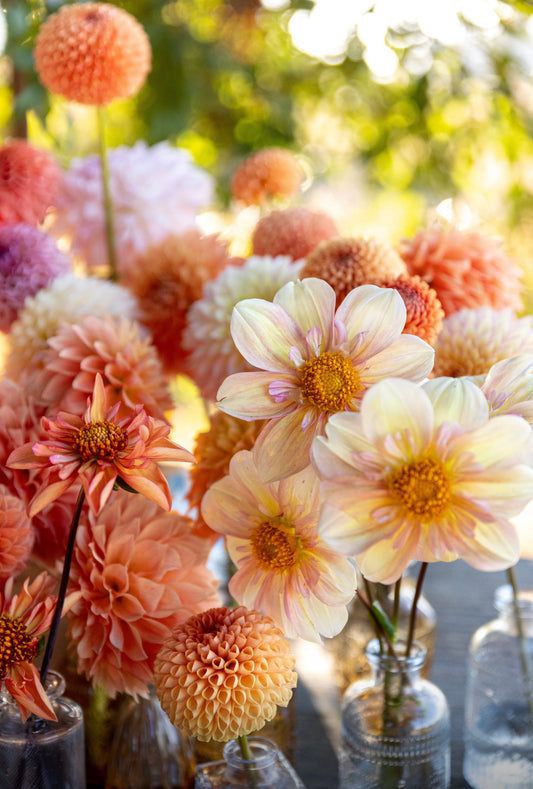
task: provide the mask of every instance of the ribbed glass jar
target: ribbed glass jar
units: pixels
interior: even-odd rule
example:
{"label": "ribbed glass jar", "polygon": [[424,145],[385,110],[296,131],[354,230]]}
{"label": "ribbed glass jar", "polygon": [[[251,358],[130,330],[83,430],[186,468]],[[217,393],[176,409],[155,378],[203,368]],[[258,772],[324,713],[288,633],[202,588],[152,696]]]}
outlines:
{"label": "ribbed glass jar", "polygon": [[372,671],[370,678],[357,681],[348,688],[343,699],[341,714],[341,742],[339,756],[339,789],[448,789],[450,780],[450,727],[448,705],[442,692],[432,683],[420,676],[425,657],[425,648],[418,641],[413,644],[410,657],[405,657],[405,641],[395,642],[396,657],[381,653],[379,640],[374,639],[368,645],[366,654]]}

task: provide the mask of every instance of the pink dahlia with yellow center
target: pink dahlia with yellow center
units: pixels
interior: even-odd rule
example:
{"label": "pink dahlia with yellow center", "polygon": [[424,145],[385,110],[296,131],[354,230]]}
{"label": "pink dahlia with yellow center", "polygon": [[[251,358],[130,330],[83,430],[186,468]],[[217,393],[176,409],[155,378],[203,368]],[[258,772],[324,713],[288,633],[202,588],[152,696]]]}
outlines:
{"label": "pink dahlia with yellow center", "polygon": [[225,412],[244,420],[269,419],[254,445],[254,457],[260,476],[266,483],[281,479],[304,469],[309,463],[309,454],[313,437],[324,433],[328,419],[336,412],[359,410],[366,391],[379,379],[394,375],[420,382],[429,374],[433,363],[433,349],[417,337],[402,333],[407,313],[402,298],[395,290],[366,285],[352,290],[337,309],[335,291],[324,280],[309,278],[287,284],[279,290],[272,302],[256,299],[243,300],[234,307],[231,329],[234,342],[241,354],[257,371],[237,373],[228,377],[218,390],[218,406]]}
{"label": "pink dahlia with yellow center", "polygon": [[258,731],[268,721],[275,717],[278,706],[287,707],[298,678],[294,670],[295,660],[290,651],[289,643],[270,618],[241,606],[232,610],[226,607],[214,608],[192,617],[176,628],[164,643],[155,661],[154,683],[161,705],[174,725],[186,734],[202,741],[213,740],[223,742]]}

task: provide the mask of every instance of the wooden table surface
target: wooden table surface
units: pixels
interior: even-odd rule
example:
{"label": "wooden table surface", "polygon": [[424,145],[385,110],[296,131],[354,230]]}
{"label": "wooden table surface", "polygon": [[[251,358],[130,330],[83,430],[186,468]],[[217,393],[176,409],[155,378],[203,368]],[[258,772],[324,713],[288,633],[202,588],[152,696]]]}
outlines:
{"label": "wooden table surface", "polygon": [[[472,569],[460,560],[450,564],[439,563],[429,566],[424,586],[424,593],[437,612],[437,644],[431,679],[444,692],[450,708],[451,722],[451,789],[469,789],[462,775],[463,743],[463,710],[468,648],[471,636],[478,627],[496,616],[493,606],[494,589],[507,581],[505,572],[483,573]],[[339,728],[339,701],[322,648],[305,645],[303,655],[298,654],[299,684],[296,693],[296,712],[297,720],[295,766],[307,789],[337,789],[338,780],[336,751]],[[520,561],[515,570],[520,587],[533,588],[533,562]]]}

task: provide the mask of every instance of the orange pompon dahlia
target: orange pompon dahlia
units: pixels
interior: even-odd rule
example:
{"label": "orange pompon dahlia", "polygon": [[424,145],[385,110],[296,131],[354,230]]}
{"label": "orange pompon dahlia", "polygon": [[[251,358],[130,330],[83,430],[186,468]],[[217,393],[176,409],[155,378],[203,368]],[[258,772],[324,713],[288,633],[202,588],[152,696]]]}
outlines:
{"label": "orange pompon dahlia", "polygon": [[29,519],[25,511],[24,501],[13,495],[6,486],[0,484],[0,579],[18,575],[23,570],[31,552],[34,538],[34,533]]}
{"label": "orange pompon dahlia", "polygon": [[246,205],[262,205],[272,198],[288,198],[297,192],[301,184],[303,173],[296,157],[291,151],[277,147],[267,147],[252,154],[245,158],[235,170],[231,182],[231,192],[233,199]]}
{"label": "orange pompon dahlia", "polygon": [[429,344],[434,345],[442,327],[444,312],[435,291],[417,275],[411,276],[403,274],[396,277],[386,278],[375,283],[380,287],[393,288],[399,292],[404,302],[406,309],[406,322],[403,332],[418,336]]}
{"label": "orange pompon dahlia", "polygon": [[205,742],[212,740],[223,742],[255,732],[275,717],[278,706],[286,707],[289,702],[297,680],[294,670],[295,660],[290,651],[289,643],[270,618],[241,606],[233,610],[226,607],[214,608],[192,617],[176,628],[164,643],[156,659],[154,669],[154,683],[161,705],[174,725],[187,734]]}
{"label": "orange pompon dahlia", "polygon": [[294,260],[305,258],[319,243],[338,235],[338,230],[334,220],[325,213],[301,207],[289,209],[274,211],[261,218],[255,228],[252,239],[252,246],[254,255],[275,257],[281,255],[288,255]]}
{"label": "orange pompon dahlia", "polygon": [[394,278],[406,272],[405,265],[397,253],[386,244],[374,238],[359,237],[355,238],[336,237],[323,242],[308,254],[300,275],[302,279],[309,277],[315,277],[325,280],[335,290],[337,308],[352,289],[364,284],[373,284],[384,278]]}
{"label": "orange pompon dahlia", "polygon": [[127,12],[108,3],[87,2],[63,6],[46,20],[40,30],[36,40],[34,55],[36,70],[43,85],[53,93],[61,95],[69,100],[88,105],[104,106],[116,99],[125,99],[135,95],[143,85],[151,65],[151,47],[143,27]]}
{"label": "orange pompon dahlia", "polygon": [[140,493],[169,511],[171,507],[171,496],[167,482],[156,462],[173,462],[194,461],[193,455],[167,438],[170,428],[167,424],[148,416],[141,405],[137,405],[132,413],[120,420],[115,418],[121,403],[108,409],[104,385],[101,375],[97,373],[92,396],[84,417],[60,411],[54,419],[42,418],[41,425],[50,438],[33,444],[29,443],[14,450],[8,459],[8,466],[17,469],[50,469],[48,483],[40,488],[29,503],[30,518],[67,491],[71,486],[81,482],[91,510],[98,514],[104,506],[116,483]]}
{"label": "orange pompon dahlia", "polygon": [[461,309],[488,306],[499,311],[508,308],[515,310],[521,309],[520,286],[521,269],[503,252],[501,241],[476,231],[462,231],[456,228],[433,226],[419,232],[413,239],[403,241],[399,250],[410,274],[417,274],[434,288],[447,316]]}
{"label": "orange pompon dahlia", "polygon": [[78,669],[96,684],[102,685],[111,696],[124,692],[137,696],[145,696],[152,679],[153,665],[157,652],[174,627],[192,615],[220,603],[217,593],[218,582],[206,565],[210,545],[191,533],[191,520],[175,512],[163,512],[154,502],[119,491],[99,515],[92,513],[83,516],[78,531],[71,569],[69,589],[79,593],[79,599],[68,614],[69,632],[78,654]]}
{"label": "orange pompon dahlia", "polygon": [[31,225],[36,225],[44,220],[47,211],[53,203],[61,182],[62,174],[59,166],[48,153],[33,146],[23,140],[12,140],[5,143],[0,149],[0,224],[10,224],[25,223]]}

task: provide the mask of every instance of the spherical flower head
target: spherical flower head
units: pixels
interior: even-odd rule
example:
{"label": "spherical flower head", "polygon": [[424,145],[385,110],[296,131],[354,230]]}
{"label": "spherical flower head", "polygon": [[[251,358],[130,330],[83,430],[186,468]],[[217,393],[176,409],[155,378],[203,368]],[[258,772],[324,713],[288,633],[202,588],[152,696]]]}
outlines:
{"label": "spherical flower head", "polygon": [[24,223],[35,225],[43,221],[48,210],[53,203],[61,183],[62,177],[60,168],[50,155],[22,140],[10,140],[0,147],[0,224],[11,224]]}
{"label": "spherical flower head", "polygon": [[410,274],[417,274],[435,290],[446,315],[450,315],[464,308],[491,307],[496,310],[510,309],[517,310],[521,309],[520,286],[520,269],[503,251],[501,241],[476,231],[462,231],[458,229],[435,226],[420,231],[413,239],[403,241],[399,251]]}
{"label": "spherical flower head", "polygon": [[63,324],[56,335],[49,339],[49,348],[43,352],[43,369],[35,378],[32,392],[37,400],[52,409],[66,411],[82,415],[85,410],[87,398],[93,391],[96,374],[101,374],[105,385],[107,400],[110,406],[120,403],[119,418],[135,409],[136,404],[141,404],[149,415],[164,421],[166,411],[171,409],[172,401],[168,387],[168,379],[163,373],[161,362],[155,348],[139,323],[120,316],[86,316],[76,324]]}
{"label": "spherical flower head", "polygon": [[442,329],[435,345],[435,363],[433,372],[434,376],[447,376],[452,377],[485,375],[496,362],[521,353],[533,352],[533,319],[530,315],[518,319],[510,309],[498,311],[490,307],[482,307],[475,309],[462,309],[444,319]]}
{"label": "spherical flower head", "polygon": [[41,27],[36,39],[34,54],[35,66],[41,82],[48,90],[69,100],[84,104],[102,106],[116,99],[125,99],[135,95],[143,85],[151,66],[151,47],[143,27],[127,12],[110,4],[95,2],[87,2],[64,6],[48,17]]}
{"label": "spherical flower head", "polygon": [[441,330],[444,316],[444,312],[435,291],[417,275],[410,276],[403,274],[396,277],[390,277],[376,282],[380,287],[393,288],[399,292],[405,304],[407,316],[403,332],[418,336],[429,344],[434,345]]}
{"label": "spherical flower head", "polygon": [[63,323],[75,324],[86,315],[100,316],[105,314],[120,315],[132,318],[136,315],[135,301],[131,293],[120,285],[95,277],[80,277],[73,274],[65,274],[54,279],[46,288],[42,288],[34,297],[28,297],[10,331],[10,351],[6,363],[6,371],[11,378],[18,379],[29,370],[42,368],[42,353],[48,346],[48,340],[56,334]]}
{"label": "spherical flower head", "polygon": [[335,291],[338,306],[353,288],[365,284],[374,283],[385,278],[395,278],[406,272],[406,267],[394,249],[374,238],[353,238],[335,237],[323,242],[308,254],[300,278],[317,277],[328,282]]}
{"label": "spherical flower head", "polygon": [[272,482],[303,470],[309,463],[309,453],[314,435],[323,434],[329,416],[340,411],[358,411],[366,391],[380,379],[394,375],[419,382],[427,376],[433,365],[434,350],[417,336],[402,334],[407,313],[402,298],[396,290],[364,285],[351,291],[336,310],[336,291],[322,279],[307,278],[283,286],[271,302],[259,299],[249,299],[239,302],[234,309],[231,324],[232,337],[240,352],[258,371],[236,373],[225,379],[218,392],[218,406],[223,411],[245,420],[269,419],[257,438],[253,451],[260,478],[265,482]]}
{"label": "spherical flower head", "polygon": [[186,317],[187,322],[183,335],[183,347],[188,351],[187,372],[197,385],[205,398],[213,400],[222,381],[228,375],[253,368],[237,349],[232,339],[230,327],[233,309],[239,301],[250,298],[273,299],[278,290],[287,283],[298,279],[302,263],[287,256],[252,256],[246,260],[242,266],[229,265],[213,280],[205,284],[201,297],[191,305]]}
{"label": "spherical flower head", "polygon": [[228,475],[212,485],[203,498],[202,515],[211,528],[225,536],[227,549],[237,569],[230,579],[229,590],[233,598],[241,604],[259,609],[271,617],[289,638],[299,637],[320,643],[321,636],[332,637],[341,631],[347,620],[347,605],[354,597],[356,586],[355,572],[352,562],[327,546],[319,537],[317,526],[321,503],[318,477],[310,466],[300,473],[271,484],[261,483],[251,451],[242,450],[232,458]]}
{"label": "spherical flower head", "polygon": [[187,353],[182,343],[182,336],[186,323],[187,311],[195,301],[201,298],[204,285],[218,275],[233,259],[229,257],[226,247],[216,235],[202,236],[198,230],[191,230],[181,235],[172,235],[148,249],[144,255],[137,259],[125,282],[137,300],[140,321],[148,328],[166,371],[170,373],[178,373],[184,370]]}
{"label": "spherical flower head", "polygon": [[[114,230],[117,263],[120,273],[126,275],[131,264],[152,245],[162,241],[166,236],[181,234],[196,227],[196,215],[213,200],[213,177],[192,162],[189,153],[164,141],[150,147],[142,140],[131,147],[121,146],[108,151],[109,180],[113,206]],[[91,156],[73,159],[64,177],[63,184],[55,202],[55,209],[51,217],[50,232],[56,237],[64,239],[70,244],[71,254],[91,269],[100,269],[107,256],[104,206],[100,156]]]}
{"label": "spherical flower head", "polygon": [[24,501],[13,495],[7,487],[0,483],[0,579],[6,579],[11,576],[15,576],[23,570],[30,555],[33,544],[34,534],[30,521],[25,511]]}
{"label": "spherical flower head", "polygon": [[38,228],[31,225],[21,223],[0,225],[0,331],[8,332],[11,326],[24,304],[26,298],[34,296],[40,289],[47,286],[56,277],[70,271],[71,265],[67,256],[58,249],[52,238]]}
{"label": "spherical flower head", "polygon": [[233,199],[246,205],[261,205],[273,198],[289,198],[297,192],[301,184],[303,173],[295,155],[287,149],[276,147],[267,147],[246,157],[235,170],[231,182],[231,192]]}
{"label": "spherical flower head", "polygon": [[519,559],[520,545],[517,532],[510,519],[520,513],[533,495],[533,470],[531,466],[531,427],[521,416],[490,416],[487,401],[478,386],[468,379],[437,378],[420,386],[395,378],[378,382],[366,394],[359,413],[336,414],[327,422],[326,435],[316,438],[312,452],[314,466],[321,477],[324,502],[319,521],[319,534],[332,548],[355,558],[358,568],[368,580],[390,584],[398,580],[410,561],[433,562],[461,558],[473,567],[487,572],[511,567]]}
{"label": "spherical flower head", "polygon": [[102,685],[113,698],[117,692],[146,697],[151,682],[155,657],[164,640],[175,626],[192,615],[218,604],[217,581],[206,565],[210,545],[191,533],[191,521],[182,515],[164,512],[152,501],[119,490],[105,509],[98,515],[90,512],[80,523],[72,564],[69,588],[80,595],[78,600],[68,615],[69,632],[77,651],[79,670],[96,685]]}
{"label": "spherical flower head", "polygon": [[252,235],[252,247],[254,255],[275,257],[279,255],[288,256],[295,260],[304,259],[319,243],[338,235],[338,229],[333,219],[323,212],[310,209],[303,207],[274,211],[262,217],[258,222]]}
{"label": "spherical flower head", "polygon": [[213,740],[223,742],[255,732],[276,715],[278,706],[287,707],[298,678],[294,670],[295,661],[288,642],[269,617],[241,606],[232,610],[226,607],[214,608],[192,617],[176,628],[165,641],[155,661],[154,684],[162,707],[174,725],[186,734],[202,741]]}

